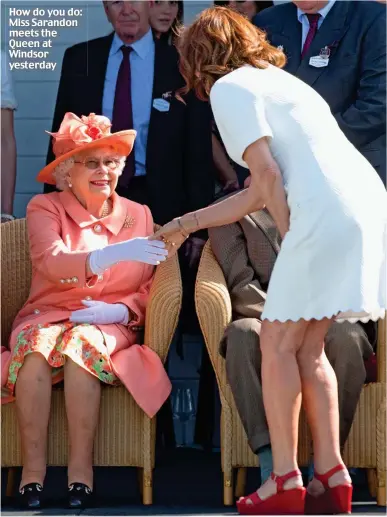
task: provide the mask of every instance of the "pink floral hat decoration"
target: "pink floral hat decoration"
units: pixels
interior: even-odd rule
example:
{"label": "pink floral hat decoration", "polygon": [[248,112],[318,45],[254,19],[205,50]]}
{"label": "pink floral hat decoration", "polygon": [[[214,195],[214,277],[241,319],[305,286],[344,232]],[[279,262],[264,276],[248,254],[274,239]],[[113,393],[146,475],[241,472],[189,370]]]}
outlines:
{"label": "pink floral hat decoration", "polygon": [[97,115],[92,113],[88,116],[83,116],[80,118],[73,113],[69,112],[65,115],[58,132],[54,133],[45,131],[54,138],[53,147],[55,159],[41,170],[37,176],[37,180],[44,183],[55,184],[55,180],[53,172],[60,163],[81,151],[98,147],[112,146],[117,148],[122,156],[128,156],[132,151],[136,134],[136,130],[127,130],[114,133],[110,133],[111,123],[107,117]]}

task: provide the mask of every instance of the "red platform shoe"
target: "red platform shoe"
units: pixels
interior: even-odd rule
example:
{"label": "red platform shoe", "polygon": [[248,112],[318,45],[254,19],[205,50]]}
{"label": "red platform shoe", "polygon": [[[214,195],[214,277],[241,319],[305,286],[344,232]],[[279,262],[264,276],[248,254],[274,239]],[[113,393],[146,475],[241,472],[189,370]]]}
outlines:
{"label": "red platform shoe", "polygon": [[348,484],[340,485],[333,487],[329,487],[329,479],[337,472],[346,470],[345,466],[340,464],[330,470],[322,475],[315,472],[314,477],[324,485],[325,492],[316,497],[307,492],[305,502],[305,514],[310,515],[324,515],[347,514],[351,514],[352,489],[352,485]]}
{"label": "red platform shoe", "polygon": [[[299,487],[287,490],[284,490],[283,486],[286,481],[294,477],[301,476],[300,470],[296,470],[281,476],[276,476],[273,472],[270,477],[277,484],[277,493],[266,499],[262,500],[256,492],[248,496],[241,498],[237,503],[238,512],[242,515],[304,515],[304,503],[306,491],[304,487]],[[251,503],[246,503],[249,498]]]}

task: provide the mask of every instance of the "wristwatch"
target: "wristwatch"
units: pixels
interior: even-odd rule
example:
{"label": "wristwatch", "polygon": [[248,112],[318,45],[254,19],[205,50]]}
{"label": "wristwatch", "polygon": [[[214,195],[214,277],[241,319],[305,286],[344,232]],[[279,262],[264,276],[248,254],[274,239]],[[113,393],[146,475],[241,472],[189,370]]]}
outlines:
{"label": "wristwatch", "polygon": [[1,219],[4,220],[8,221],[12,221],[16,219],[14,215],[3,213],[1,215]]}

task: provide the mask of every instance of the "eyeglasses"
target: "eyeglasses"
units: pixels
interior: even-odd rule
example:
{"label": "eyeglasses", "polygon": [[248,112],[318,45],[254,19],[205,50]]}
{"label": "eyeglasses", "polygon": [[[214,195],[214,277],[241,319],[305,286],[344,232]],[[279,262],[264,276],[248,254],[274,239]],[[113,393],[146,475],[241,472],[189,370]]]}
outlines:
{"label": "eyeglasses", "polygon": [[82,161],[74,161],[77,163],[85,165],[88,169],[92,170],[96,170],[100,168],[104,167],[110,170],[115,170],[122,167],[124,162],[120,161],[119,159],[109,158],[93,159],[95,158],[89,158]]}

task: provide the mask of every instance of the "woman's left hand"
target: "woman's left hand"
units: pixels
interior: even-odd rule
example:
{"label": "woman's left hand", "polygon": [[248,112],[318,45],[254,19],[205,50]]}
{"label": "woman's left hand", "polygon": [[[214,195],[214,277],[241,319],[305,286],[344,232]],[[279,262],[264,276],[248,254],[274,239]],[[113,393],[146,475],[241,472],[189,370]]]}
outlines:
{"label": "woman's left hand", "polygon": [[74,311],[70,316],[69,321],[76,323],[101,324],[112,324],[116,323],[121,324],[129,324],[129,311],[126,305],[120,303],[110,304],[100,301],[86,300],[82,300],[82,302],[87,308]]}

